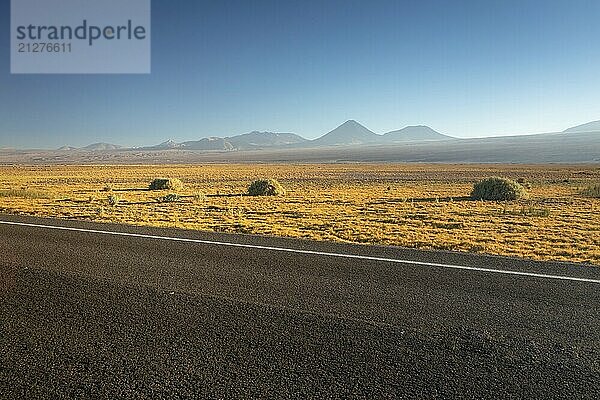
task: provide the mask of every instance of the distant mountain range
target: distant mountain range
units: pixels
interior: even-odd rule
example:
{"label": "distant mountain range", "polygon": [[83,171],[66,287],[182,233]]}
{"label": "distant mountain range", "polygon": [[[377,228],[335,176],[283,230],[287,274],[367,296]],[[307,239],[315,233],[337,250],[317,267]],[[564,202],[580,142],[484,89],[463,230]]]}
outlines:
{"label": "distant mountain range", "polygon": [[227,139],[235,148],[242,149],[248,149],[264,147],[285,146],[301,144],[309,142],[308,140],[298,135],[291,133],[284,133],[262,132],[254,131],[249,133],[227,138]]}
{"label": "distant mountain range", "polygon": [[[427,126],[412,126],[380,135],[375,133],[356,121],[349,120],[316,140],[309,140],[293,133],[261,132],[257,131],[230,137],[213,137],[205,138],[195,141],[177,142],[169,140],[154,146],[138,147],[134,149],[151,150],[202,150],[211,151],[254,150],[278,148],[290,148],[361,145],[409,142],[452,140],[456,138],[439,133]],[[87,151],[100,151],[125,149],[121,146],[105,143],[97,143],[81,148],[65,146],[57,150],[66,151],[82,150]]]}
{"label": "distant mountain range", "polygon": [[169,150],[174,149],[197,150],[234,150],[233,145],[223,138],[213,137],[208,138],[204,138],[197,141],[189,141],[181,143],[177,143],[172,140],[167,141],[155,146],[142,148],[146,150]]}
{"label": "distant mountain range", "polygon": [[349,120],[315,140],[308,140],[292,133],[261,132],[255,131],[237,136],[213,137],[193,141],[179,142],[171,140],[149,147],[124,147],[107,143],[97,143],[81,148],[65,146],[58,151],[33,149],[27,150],[5,149],[0,151],[0,165],[18,164],[139,163],[252,162],[420,162],[451,163],[525,163],[529,164],[566,163],[600,163],[600,121],[579,125],[561,132],[506,136],[459,139],[438,132],[426,126],[411,126],[378,135],[354,120]]}
{"label": "distant mountain range", "polygon": [[[402,144],[410,145],[443,142],[465,142],[470,139],[460,139],[440,133],[427,126],[409,126],[402,129],[380,134],[374,132],[354,120],[349,120],[331,131],[314,140],[308,140],[294,133],[259,132],[255,131],[237,136],[204,138],[196,141],[177,142],[170,140],[154,146],[128,148],[108,143],[97,143],[81,148],[68,146],[60,147],[59,151],[89,151],[132,150],[184,150],[207,151],[241,151],[248,150],[301,149],[336,147],[348,147]],[[591,133],[591,138],[600,138],[600,121],[596,121],[574,127],[558,133],[520,136],[512,136],[517,142],[535,136],[537,140],[542,140],[546,136],[560,137],[575,134]],[[482,143],[498,143],[497,138],[490,137],[470,140],[478,140]]]}
{"label": "distant mountain range", "polygon": [[284,133],[262,132],[254,131],[249,133],[225,138],[214,137],[206,138],[196,141],[189,141],[181,143],[177,143],[171,140],[158,145],[142,148],[148,150],[167,150],[171,149],[192,150],[220,150],[224,151],[237,150],[248,150],[292,145],[306,143],[308,140],[292,133]]}
{"label": "distant mountain range", "polygon": [[96,143],[80,148],[69,146],[63,146],[57,150],[64,151],[82,150],[87,151],[99,151],[116,150],[125,148],[122,146],[107,143]]}
{"label": "distant mountain range", "polygon": [[402,129],[393,131],[380,135],[375,133],[354,120],[349,120],[335,129],[321,137],[308,143],[312,146],[316,145],[339,146],[373,144],[379,144],[407,142],[420,142],[450,140],[456,140],[456,138],[439,133],[427,126],[409,126]]}

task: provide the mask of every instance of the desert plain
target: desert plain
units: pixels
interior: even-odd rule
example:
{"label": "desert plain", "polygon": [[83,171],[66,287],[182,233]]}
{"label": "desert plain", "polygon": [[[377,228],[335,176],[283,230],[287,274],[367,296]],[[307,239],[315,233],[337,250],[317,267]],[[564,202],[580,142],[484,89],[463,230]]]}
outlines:
{"label": "desert plain", "polygon": [[[58,218],[247,234],[268,235],[317,240],[479,253],[544,260],[600,264],[600,199],[585,194],[586,188],[600,183],[600,165],[557,165],[345,163],[313,164],[211,164],[200,165],[100,165],[0,166],[0,212]],[[474,183],[490,176],[499,176],[521,181],[528,193],[527,199],[502,202],[473,200],[469,197]],[[252,180],[276,178],[286,189],[286,196],[253,197],[245,194]],[[162,177],[180,179],[185,187],[176,191],[150,191],[147,186],[153,179]]]}

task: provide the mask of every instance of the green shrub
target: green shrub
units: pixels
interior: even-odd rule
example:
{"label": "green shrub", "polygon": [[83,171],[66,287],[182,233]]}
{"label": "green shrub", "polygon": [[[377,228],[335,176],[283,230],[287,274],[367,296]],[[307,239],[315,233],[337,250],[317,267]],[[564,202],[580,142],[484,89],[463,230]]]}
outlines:
{"label": "green shrub", "polygon": [[152,181],[149,186],[149,190],[181,190],[183,187],[183,183],[179,179],[173,178],[157,178]]}
{"label": "green shrub", "polygon": [[253,182],[248,189],[248,194],[251,196],[281,196],[285,195],[285,190],[282,186],[277,180],[273,179],[267,180],[258,180]]}
{"label": "green shrub", "polygon": [[475,184],[470,197],[475,200],[505,201],[514,200],[525,197],[527,196],[525,189],[518,183],[512,180],[498,177],[491,177]]}
{"label": "green shrub", "polygon": [[583,195],[586,196],[594,198],[600,198],[600,184],[597,184],[590,186],[583,191]]}

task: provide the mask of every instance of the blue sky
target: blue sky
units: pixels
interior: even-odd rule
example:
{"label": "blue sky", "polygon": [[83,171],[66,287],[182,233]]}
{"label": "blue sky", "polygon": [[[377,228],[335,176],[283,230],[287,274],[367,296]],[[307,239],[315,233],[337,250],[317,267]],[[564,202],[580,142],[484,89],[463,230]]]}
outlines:
{"label": "blue sky", "polygon": [[168,139],[183,141],[209,136],[228,136],[255,130],[294,132],[309,138],[320,136],[346,120],[355,119],[379,134],[413,124],[426,124],[443,133],[461,137],[520,134],[556,131],[600,118],[600,2],[596,0],[410,1],[285,1],[216,1],[152,0],[152,73],[148,75],[10,75],[9,0],[1,0],[0,21],[4,34],[0,36],[0,48],[4,55],[0,64],[0,147],[39,147],[54,148],[66,144],[79,146],[101,141],[127,145],[152,145]]}

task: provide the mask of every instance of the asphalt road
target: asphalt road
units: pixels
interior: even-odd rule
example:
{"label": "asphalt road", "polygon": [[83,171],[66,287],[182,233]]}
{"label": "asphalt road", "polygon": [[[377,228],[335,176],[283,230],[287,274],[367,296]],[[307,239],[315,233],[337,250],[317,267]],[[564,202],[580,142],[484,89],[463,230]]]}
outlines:
{"label": "asphalt road", "polygon": [[312,242],[296,240],[87,223],[0,215],[0,399],[43,398],[225,398],[371,398],[541,398],[600,398],[600,268],[594,267],[452,253]]}

